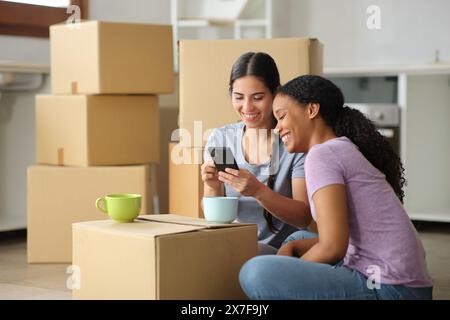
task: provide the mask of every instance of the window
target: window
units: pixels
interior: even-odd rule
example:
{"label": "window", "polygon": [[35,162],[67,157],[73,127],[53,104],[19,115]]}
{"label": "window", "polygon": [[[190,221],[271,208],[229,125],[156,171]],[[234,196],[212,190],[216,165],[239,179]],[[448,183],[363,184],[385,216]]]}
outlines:
{"label": "window", "polygon": [[45,6],[56,7],[66,7],[70,4],[70,0],[4,0],[2,1],[11,2],[28,4]]}
{"label": "window", "polygon": [[88,19],[88,0],[0,0],[0,35],[13,35],[39,37],[49,37],[49,26],[67,20],[71,14],[66,13],[66,9],[68,5],[78,5],[81,10],[81,19]]}

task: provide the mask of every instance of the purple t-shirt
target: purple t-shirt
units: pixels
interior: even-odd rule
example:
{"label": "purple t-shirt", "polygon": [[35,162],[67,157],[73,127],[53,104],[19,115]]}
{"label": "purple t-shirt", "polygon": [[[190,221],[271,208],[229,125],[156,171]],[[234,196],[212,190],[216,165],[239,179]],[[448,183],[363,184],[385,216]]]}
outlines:
{"label": "purple t-shirt", "polygon": [[311,207],[312,216],[316,221],[316,212],[312,197],[317,190],[332,184],[345,184],[347,192],[349,231],[350,236],[348,249],[344,259],[344,266],[358,271],[368,277],[374,278],[376,272],[381,276],[379,280],[382,284],[401,284],[411,287],[432,287],[432,281],[427,271],[424,249],[416,231],[395,192],[386,180],[385,175],[373,166],[347,137],[339,137],[314,146],[310,150],[306,158],[305,171],[308,195]]}

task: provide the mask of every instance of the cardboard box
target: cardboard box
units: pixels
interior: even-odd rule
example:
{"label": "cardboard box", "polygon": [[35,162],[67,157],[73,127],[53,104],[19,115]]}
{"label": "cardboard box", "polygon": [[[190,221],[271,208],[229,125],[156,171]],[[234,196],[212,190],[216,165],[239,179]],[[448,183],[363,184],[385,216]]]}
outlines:
{"label": "cardboard box", "polygon": [[238,279],[239,270],[244,263],[257,254],[257,226],[236,224],[220,225],[209,224],[202,220],[165,214],[143,217],[149,220],[125,224],[119,224],[112,221],[100,221],[77,223],[73,224],[73,265],[77,268],[79,276],[74,282],[73,298],[78,299],[244,299],[245,296],[240,287]]}
{"label": "cardboard box", "polygon": [[204,189],[204,184],[201,178],[201,163],[203,163],[203,148],[185,148],[177,143],[173,142],[169,144],[169,213],[197,218],[204,218],[201,205]]}
{"label": "cardboard box", "polygon": [[[280,74],[282,84],[302,74],[322,74],[322,61],[323,47],[318,40],[306,38],[288,38],[284,39],[248,40],[186,40],[180,41],[180,111],[179,126],[187,131],[181,132],[181,141],[185,146],[194,147],[202,147],[206,142],[209,129],[220,127],[227,124],[234,123],[241,119],[232,107],[228,89],[229,78],[232,66],[236,59],[245,52],[265,52],[271,55],[277,64]],[[202,121],[202,125],[194,132],[194,121]]]}
{"label": "cardboard box", "polygon": [[153,192],[151,184],[150,166],[93,167],[84,168],[80,167],[32,166],[28,168],[27,212],[28,226],[28,263],[70,263],[72,259],[72,238],[71,227],[72,223],[92,220],[107,219],[106,215],[95,208],[95,200],[99,197],[114,193],[138,193],[143,195],[141,214],[152,213],[152,198]]}
{"label": "cardboard box", "polygon": [[137,24],[88,21],[76,25],[60,24],[50,26],[51,67],[51,77],[52,93],[59,94],[143,94],[168,93],[173,92],[174,84],[172,37],[172,29],[170,25]]}
{"label": "cardboard box", "polygon": [[44,164],[84,166],[107,165],[122,165],[159,163],[159,108],[157,96],[124,96],[59,95],[37,95],[36,100],[36,153],[37,163]]}

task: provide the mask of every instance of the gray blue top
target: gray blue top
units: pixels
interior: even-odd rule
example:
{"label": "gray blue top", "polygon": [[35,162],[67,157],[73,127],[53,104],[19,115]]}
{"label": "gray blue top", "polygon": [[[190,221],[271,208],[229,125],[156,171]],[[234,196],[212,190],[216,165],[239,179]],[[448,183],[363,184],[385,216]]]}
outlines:
{"label": "gray blue top", "polygon": [[[262,164],[256,165],[249,164],[245,159],[242,147],[242,141],[245,125],[242,121],[238,123],[228,125],[213,130],[205,147],[204,158],[206,162],[211,158],[207,150],[210,147],[229,147],[232,151],[239,168],[248,170],[262,183],[267,184],[270,173],[275,174],[275,181],[273,190],[286,197],[292,198],[292,178],[305,178],[304,168],[305,154],[296,153],[288,153],[278,137],[273,145],[271,161]],[[230,186],[225,183],[225,195],[239,197],[238,214],[237,222],[246,223],[254,223],[258,225],[258,238],[260,242],[279,248],[286,237],[298,229],[283,222],[273,217],[274,226],[280,231],[275,234],[270,231],[263,214],[264,210],[253,197],[242,196]]]}
{"label": "gray blue top", "polygon": [[349,236],[349,244],[344,260],[344,266],[358,271],[367,277],[380,275],[378,281],[383,284],[400,284],[411,287],[432,287],[432,281],[427,270],[425,252],[419,237],[402,204],[386,179],[384,174],[372,165],[359,150],[346,136],[329,140],[312,147],[308,153],[305,165],[307,189],[310,202],[312,216],[316,221],[316,209],[312,199],[315,192],[320,189],[333,184],[340,184],[345,185],[347,193]]}

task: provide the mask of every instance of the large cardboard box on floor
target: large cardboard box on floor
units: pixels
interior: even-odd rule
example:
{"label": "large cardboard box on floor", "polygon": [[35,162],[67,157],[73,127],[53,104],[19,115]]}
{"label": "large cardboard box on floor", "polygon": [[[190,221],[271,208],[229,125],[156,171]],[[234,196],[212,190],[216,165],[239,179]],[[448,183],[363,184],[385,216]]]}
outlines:
{"label": "large cardboard box on floor", "polygon": [[[179,45],[180,53],[180,107],[179,124],[181,129],[185,129],[180,135],[183,145],[194,147],[202,147],[206,142],[208,130],[228,124],[237,122],[240,118],[232,108],[228,88],[231,69],[234,62],[242,54],[248,52],[266,52],[273,57],[278,67],[282,83],[304,74],[322,74],[322,62],[323,46],[318,40],[306,38],[288,38],[284,39],[248,40],[181,40]],[[202,121],[198,126],[194,131],[195,121]]]}
{"label": "large cardboard box on floor", "polygon": [[51,68],[52,93],[57,94],[142,94],[171,93],[174,88],[173,53],[172,46],[172,30],[170,25],[135,24],[91,21],[74,25],[62,24],[50,26]]}
{"label": "large cardboard box on floor", "polygon": [[152,202],[153,193],[150,166],[142,165],[140,166],[89,167],[32,166],[28,168],[27,204],[28,236],[27,242],[29,263],[70,263],[72,259],[72,223],[91,220],[108,219],[107,215],[95,208],[95,200],[99,197],[109,194],[118,193],[138,193],[143,195],[141,214],[153,213]]}
{"label": "large cardboard box on floor", "polygon": [[203,196],[204,186],[201,176],[201,165],[203,162],[203,148],[188,148],[181,146],[179,143],[173,142],[169,144],[169,213],[185,216],[200,218],[204,217],[201,205],[201,201]]}
{"label": "large cardboard box on floor", "polygon": [[157,96],[95,95],[37,95],[36,100],[36,156],[38,164],[70,165],[79,166],[112,165],[122,165],[159,163],[159,105]]}
{"label": "large cardboard box on floor", "polygon": [[236,224],[220,225],[208,224],[203,220],[167,214],[143,217],[151,221],[138,221],[131,223],[121,224],[110,221],[96,221],[73,224],[73,263],[79,270],[79,277],[75,279],[76,287],[73,291],[73,297],[77,299],[237,299],[245,299],[238,280],[239,270],[244,263],[257,254],[257,226]]}

